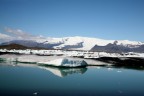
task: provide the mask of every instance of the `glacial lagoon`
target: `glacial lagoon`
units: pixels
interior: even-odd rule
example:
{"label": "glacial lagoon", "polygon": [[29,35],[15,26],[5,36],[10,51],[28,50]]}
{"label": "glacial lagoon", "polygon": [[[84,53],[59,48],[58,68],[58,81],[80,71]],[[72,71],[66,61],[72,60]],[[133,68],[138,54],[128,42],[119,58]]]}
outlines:
{"label": "glacial lagoon", "polygon": [[121,67],[103,66],[90,66],[83,68],[62,68],[46,66],[40,66],[33,64],[11,63],[1,62],[0,65],[0,96],[144,96],[144,69],[140,68]]}

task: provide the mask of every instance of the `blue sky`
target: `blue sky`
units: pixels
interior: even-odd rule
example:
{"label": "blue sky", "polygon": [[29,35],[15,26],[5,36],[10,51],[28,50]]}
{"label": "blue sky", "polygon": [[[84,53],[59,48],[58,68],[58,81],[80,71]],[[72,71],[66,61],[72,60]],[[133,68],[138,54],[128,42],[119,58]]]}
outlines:
{"label": "blue sky", "polygon": [[42,35],[46,37],[58,37],[77,36],[92,37],[96,38],[109,39],[121,40],[123,39],[139,41],[144,41],[144,0],[0,0],[0,33],[4,34],[8,34],[9,33],[5,32],[5,28],[19,29],[20,30],[29,34],[38,35]]}

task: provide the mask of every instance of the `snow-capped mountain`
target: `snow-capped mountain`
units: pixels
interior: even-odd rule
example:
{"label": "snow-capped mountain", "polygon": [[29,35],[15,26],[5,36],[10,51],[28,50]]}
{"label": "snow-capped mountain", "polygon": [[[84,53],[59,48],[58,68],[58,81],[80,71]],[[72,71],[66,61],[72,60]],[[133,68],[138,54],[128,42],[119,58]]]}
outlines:
{"label": "snow-capped mountain", "polygon": [[97,47],[99,49],[100,47],[100,49],[102,48],[103,50],[99,50],[101,51],[105,51],[104,50],[105,49],[101,47],[103,47],[110,48],[112,51],[111,47],[106,47],[109,46],[116,46],[121,49],[121,48],[125,47],[123,48],[138,48],[143,45],[144,45],[144,43],[135,41],[121,40],[105,40],[96,38],[92,38],[84,37],[74,36],[76,37],[72,37],[56,38],[48,38],[42,39],[26,40],[14,40],[9,42],[1,43],[4,45],[11,44],[13,43],[18,44],[29,47],[37,47],[48,48],[61,49],[78,50],[91,50],[92,48],[92,51],[97,51]]}

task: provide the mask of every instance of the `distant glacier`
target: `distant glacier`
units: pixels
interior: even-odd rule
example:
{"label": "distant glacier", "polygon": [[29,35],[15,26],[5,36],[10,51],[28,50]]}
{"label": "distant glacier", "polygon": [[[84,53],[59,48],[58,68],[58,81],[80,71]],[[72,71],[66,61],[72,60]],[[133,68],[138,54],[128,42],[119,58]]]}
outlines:
{"label": "distant glacier", "polygon": [[104,52],[114,52],[112,53],[121,52],[144,52],[144,43],[142,42],[135,41],[123,40],[107,40],[96,38],[92,38],[84,37],[74,36],[76,37],[72,37],[56,38],[51,38],[28,40],[13,40],[8,42],[4,42],[0,44],[2,47],[2,45],[17,44],[29,47],[36,47],[41,48],[54,49],[71,50],[85,50],[89,51]]}

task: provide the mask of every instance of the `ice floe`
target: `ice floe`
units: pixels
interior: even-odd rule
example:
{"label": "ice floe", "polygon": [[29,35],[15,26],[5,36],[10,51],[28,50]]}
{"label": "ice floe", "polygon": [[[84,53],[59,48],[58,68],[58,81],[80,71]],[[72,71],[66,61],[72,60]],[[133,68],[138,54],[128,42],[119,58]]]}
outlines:
{"label": "ice floe", "polygon": [[89,65],[83,60],[77,60],[69,58],[60,58],[58,59],[53,60],[46,62],[38,62],[39,64],[43,64],[55,66],[68,67],[81,67]]}

